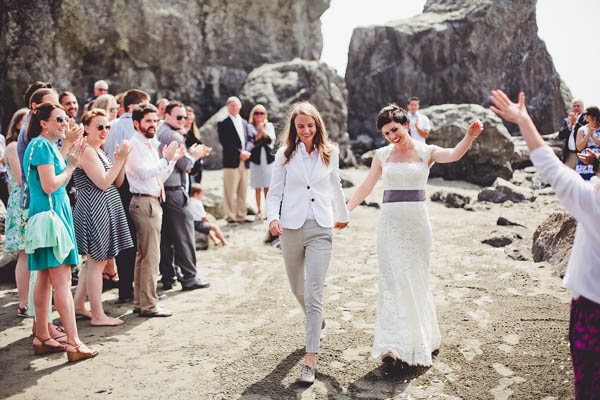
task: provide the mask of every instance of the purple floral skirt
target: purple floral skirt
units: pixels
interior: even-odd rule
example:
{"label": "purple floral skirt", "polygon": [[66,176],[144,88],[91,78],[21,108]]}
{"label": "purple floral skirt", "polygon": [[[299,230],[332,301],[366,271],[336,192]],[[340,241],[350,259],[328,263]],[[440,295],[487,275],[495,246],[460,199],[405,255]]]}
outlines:
{"label": "purple floral skirt", "polygon": [[573,364],[574,371],[575,399],[600,399],[600,305],[581,296],[572,300],[571,307],[569,336],[570,348]]}

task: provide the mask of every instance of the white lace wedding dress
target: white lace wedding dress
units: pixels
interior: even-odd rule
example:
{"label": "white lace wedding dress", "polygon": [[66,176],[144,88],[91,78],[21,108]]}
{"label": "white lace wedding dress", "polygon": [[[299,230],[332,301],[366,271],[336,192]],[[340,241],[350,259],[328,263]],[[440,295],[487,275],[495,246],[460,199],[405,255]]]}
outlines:
{"label": "white lace wedding dress", "polygon": [[[407,201],[403,202],[383,202],[377,230],[377,244],[379,267],[379,289],[372,359],[380,361],[386,352],[392,351],[397,358],[411,365],[431,366],[432,362],[432,352],[439,348],[441,339],[430,284],[430,256],[432,244],[432,235],[426,201]],[[381,160],[384,190],[424,190],[429,173],[429,162],[431,147],[423,143],[415,142],[417,154],[421,157],[422,162],[386,162],[394,145],[377,150],[376,155]]]}

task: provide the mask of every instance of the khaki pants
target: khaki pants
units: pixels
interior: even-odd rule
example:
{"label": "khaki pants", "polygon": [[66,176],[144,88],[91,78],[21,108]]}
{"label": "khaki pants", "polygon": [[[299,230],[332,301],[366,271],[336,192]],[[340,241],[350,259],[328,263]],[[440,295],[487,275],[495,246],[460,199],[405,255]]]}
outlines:
{"label": "khaki pants", "polygon": [[223,168],[224,190],[224,194],[223,207],[226,221],[243,221],[247,215],[246,196],[248,188],[248,183],[249,177],[248,170],[245,165],[244,161],[240,161],[238,168]]}
{"label": "khaki pants", "polygon": [[137,245],[137,253],[134,270],[134,305],[139,308],[141,313],[151,313],[157,311],[158,305],[157,286],[159,259],[160,261],[160,242],[162,219],[162,209],[159,201],[155,198],[138,196],[134,195],[131,201],[129,211],[136,229]]}
{"label": "khaki pants", "polygon": [[577,154],[578,153],[569,151],[567,155],[567,157],[564,164],[568,166],[569,168],[574,169],[575,169],[578,159]]}

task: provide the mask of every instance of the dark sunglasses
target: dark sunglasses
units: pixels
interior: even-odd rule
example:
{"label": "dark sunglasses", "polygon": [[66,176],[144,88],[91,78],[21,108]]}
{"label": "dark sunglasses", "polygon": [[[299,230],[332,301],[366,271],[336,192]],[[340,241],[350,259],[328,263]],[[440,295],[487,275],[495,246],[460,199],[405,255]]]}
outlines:
{"label": "dark sunglasses", "polygon": [[69,117],[64,117],[60,116],[52,118],[50,119],[55,120],[55,121],[60,124],[64,122],[67,123],[68,123],[69,119]]}
{"label": "dark sunglasses", "polygon": [[110,130],[110,126],[108,125],[98,125],[97,128],[98,131],[106,130],[106,131]]}
{"label": "dark sunglasses", "polygon": [[265,113],[261,111],[255,111],[254,114],[257,115],[264,115]]}
{"label": "dark sunglasses", "polygon": [[187,116],[179,115],[177,117],[176,115],[176,120],[180,121],[183,120],[187,120]]}

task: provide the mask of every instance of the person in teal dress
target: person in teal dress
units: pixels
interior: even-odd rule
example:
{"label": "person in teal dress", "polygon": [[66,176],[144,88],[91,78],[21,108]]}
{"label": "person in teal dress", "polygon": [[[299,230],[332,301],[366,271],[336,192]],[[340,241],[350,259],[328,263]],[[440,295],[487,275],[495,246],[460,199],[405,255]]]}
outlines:
{"label": "person in teal dress", "polygon": [[[33,297],[37,322],[33,345],[35,354],[43,354],[66,351],[69,362],[97,356],[98,351],[83,344],[78,337],[73,299],[70,289],[71,275],[70,264],[78,264],[78,255],[70,203],[65,186],[78,164],[85,145],[85,140],[80,140],[69,150],[66,163],[55,143],[59,139],[65,140],[68,123],[68,117],[60,105],[53,103],[43,103],[32,112],[27,133],[29,143],[24,155],[23,168],[28,184],[30,200],[28,225],[36,214],[53,209],[64,224],[65,228],[73,246],[64,259],[56,259],[54,249],[49,247],[38,248],[27,256],[28,270],[39,271]],[[50,336],[46,319],[48,310],[47,299],[53,285],[55,304],[67,335],[67,345],[59,343]],[[26,229],[38,229],[26,225]]]}

